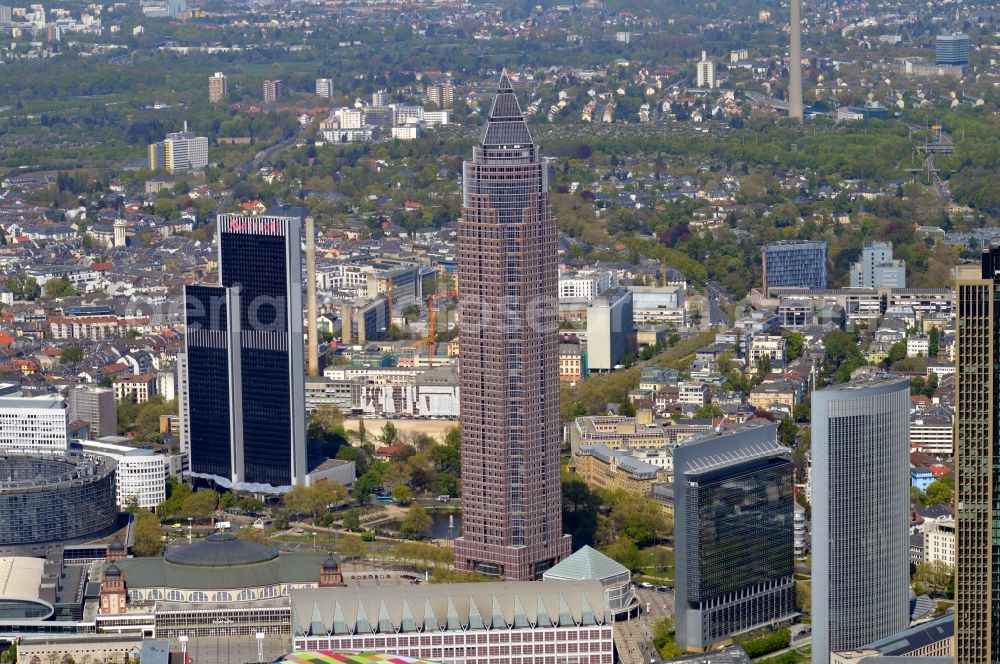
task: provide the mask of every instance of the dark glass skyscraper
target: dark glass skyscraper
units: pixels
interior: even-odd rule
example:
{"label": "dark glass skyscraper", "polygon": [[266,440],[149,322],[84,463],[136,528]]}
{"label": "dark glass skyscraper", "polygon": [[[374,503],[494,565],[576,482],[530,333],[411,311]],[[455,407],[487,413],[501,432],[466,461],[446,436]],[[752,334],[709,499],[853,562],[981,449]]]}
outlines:
{"label": "dark glass skyscraper", "polygon": [[300,229],[303,216],[302,209],[282,208],[257,216],[227,214],[218,216],[220,285],[187,285],[186,298],[188,397],[185,407],[189,425],[192,476],[213,480],[223,486],[268,492],[303,481],[305,470],[305,431]]}
{"label": "dark glass skyscraper", "polygon": [[674,469],[676,578],[675,605],[677,644],[684,649],[701,651],[743,632],[792,618],[795,614],[793,477],[789,450],[778,444],[775,424],[744,427],[687,439],[674,449]]}
{"label": "dark glass skyscraper", "polygon": [[508,77],[504,73],[479,145],[464,166],[463,209],[458,225],[458,280],[459,294],[463,536],[455,543],[455,564],[459,569],[476,570],[511,580],[533,579],[570,553],[570,539],[562,534],[561,511],[556,243],[557,233],[549,199],[547,168],[538,155]]}

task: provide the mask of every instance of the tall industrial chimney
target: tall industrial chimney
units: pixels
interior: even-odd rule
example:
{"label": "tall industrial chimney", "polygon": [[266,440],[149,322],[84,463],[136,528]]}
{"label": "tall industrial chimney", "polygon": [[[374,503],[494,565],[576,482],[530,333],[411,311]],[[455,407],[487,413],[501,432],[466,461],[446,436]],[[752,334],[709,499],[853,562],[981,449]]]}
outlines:
{"label": "tall industrial chimney", "polygon": [[319,376],[319,365],[318,352],[319,346],[317,318],[316,269],[315,246],[315,233],[314,220],[312,216],[307,216],[306,221],[307,294],[308,322],[307,334],[308,338],[308,375],[313,376]]}
{"label": "tall industrial chimney", "polygon": [[788,93],[789,117],[801,121],[803,117],[803,101],[801,55],[801,0],[791,0],[789,80]]}
{"label": "tall industrial chimney", "polygon": [[352,335],[352,306],[350,302],[345,302],[341,307],[341,324],[342,328],[341,335],[341,343],[346,346],[353,344]]}

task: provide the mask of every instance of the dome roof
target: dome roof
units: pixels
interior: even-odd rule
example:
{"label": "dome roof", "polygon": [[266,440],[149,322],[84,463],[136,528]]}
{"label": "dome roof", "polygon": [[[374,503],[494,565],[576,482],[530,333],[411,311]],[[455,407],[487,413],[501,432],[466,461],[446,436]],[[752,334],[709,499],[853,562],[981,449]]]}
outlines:
{"label": "dome roof", "polygon": [[115,564],[111,564],[105,569],[104,576],[107,577],[121,577],[121,571]]}
{"label": "dome roof", "polygon": [[229,533],[215,533],[200,541],[168,552],[164,557],[167,562],[177,565],[207,567],[226,567],[267,562],[279,557],[276,550],[264,545],[242,540]]}
{"label": "dome roof", "polygon": [[340,566],[339,558],[332,554],[331,554],[323,564],[321,568],[328,570],[338,570]]}
{"label": "dome roof", "polygon": [[109,546],[109,549],[113,551],[121,551],[125,549],[124,545],[118,537],[116,537]]}

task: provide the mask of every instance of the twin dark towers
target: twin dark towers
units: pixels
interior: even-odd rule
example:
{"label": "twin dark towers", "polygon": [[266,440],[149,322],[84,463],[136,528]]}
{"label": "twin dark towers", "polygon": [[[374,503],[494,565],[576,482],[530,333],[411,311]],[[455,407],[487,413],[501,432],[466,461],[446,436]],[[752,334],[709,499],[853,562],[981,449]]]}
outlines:
{"label": "twin dark towers", "polygon": [[[513,580],[533,579],[571,553],[570,537],[562,534],[561,503],[557,293],[557,231],[548,194],[548,172],[531,137],[509,79],[505,71],[479,144],[464,166],[463,205],[458,234],[463,535],[455,543],[455,566]],[[182,406],[190,434],[191,475],[237,489],[276,491],[306,480],[300,230],[304,211],[280,208],[258,216],[219,215],[218,230],[220,284],[187,286],[185,290],[187,334]]]}

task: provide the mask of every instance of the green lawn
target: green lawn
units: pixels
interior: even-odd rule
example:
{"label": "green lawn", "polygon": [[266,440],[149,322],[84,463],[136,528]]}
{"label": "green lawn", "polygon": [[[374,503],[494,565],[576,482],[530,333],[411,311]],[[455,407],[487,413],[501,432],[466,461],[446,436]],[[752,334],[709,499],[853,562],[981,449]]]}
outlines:
{"label": "green lawn", "polygon": [[640,551],[644,567],[642,572],[635,575],[637,581],[657,582],[673,585],[675,562],[675,554],[672,548],[665,546],[655,546]]}

